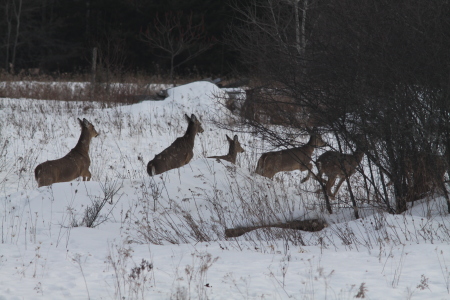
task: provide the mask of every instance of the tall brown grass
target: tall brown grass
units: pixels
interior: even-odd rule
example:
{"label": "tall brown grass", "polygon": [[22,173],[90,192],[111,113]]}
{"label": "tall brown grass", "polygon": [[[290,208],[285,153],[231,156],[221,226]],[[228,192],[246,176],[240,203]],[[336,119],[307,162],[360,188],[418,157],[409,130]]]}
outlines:
{"label": "tall brown grass", "polygon": [[22,98],[46,100],[79,101],[94,101],[104,103],[107,107],[110,104],[130,104],[138,102],[142,100],[156,98],[156,95],[160,90],[170,86],[164,83],[163,79],[152,76],[134,76],[130,75],[119,78],[114,78],[107,82],[99,82],[91,84],[87,75],[65,74],[59,75],[55,78],[49,75],[31,76],[24,76],[5,74],[0,75],[0,97],[5,98]]}

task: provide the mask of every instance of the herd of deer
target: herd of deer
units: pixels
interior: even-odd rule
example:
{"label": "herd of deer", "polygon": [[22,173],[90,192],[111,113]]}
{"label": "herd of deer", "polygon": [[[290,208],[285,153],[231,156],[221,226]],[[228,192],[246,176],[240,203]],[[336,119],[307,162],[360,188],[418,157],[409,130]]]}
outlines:
{"label": "herd of deer", "polygon": [[[56,160],[47,161],[38,165],[35,170],[35,178],[39,187],[50,185],[54,183],[71,181],[81,176],[84,180],[90,180],[91,176],[89,169],[90,164],[89,149],[91,139],[99,134],[91,123],[87,119],[78,120],[82,130],[78,143],[66,156]],[[312,154],[315,148],[327,145],[318,134],[313,133],[308,143],[300,147],[272,152],[263,153],[259,159],[255,172],[260,175],[271,178],[278,172],[295,170],[308,171],[308,175],[301,181],[304,182],[310,178],[312,166]],[[186,132],[183,137],[178,137],[170,146],[154,157],[147,165],[147,171],[150,176],[157,175],[172,169],[179,168],[189,163],[193,156],[193,148],[196,135],[204,131],[200,122],[194,114],[190,116],[185,115],[188,125]],[[324,183],[323,174],[327,175],[326,188],[327,194],[333,199],[346,177],[352,175],[362,160],[364,153],[358,148],[354,154],[344,154],[334,151],[325,152],[317,160],[318,175],[313,177]],[[235,164],[238,153],[244,152],[236,134],[233,139],[226,136],[229,143],[229,151],[227,155],[209,157],[228,161]],[[340,180],[333,194],[331,190],[338,176]]]}

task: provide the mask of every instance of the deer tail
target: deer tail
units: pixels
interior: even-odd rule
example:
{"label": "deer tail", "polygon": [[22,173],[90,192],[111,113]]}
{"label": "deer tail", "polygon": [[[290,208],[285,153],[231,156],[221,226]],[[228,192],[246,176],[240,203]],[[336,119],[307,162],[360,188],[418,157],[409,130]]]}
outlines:
{"label": "deer tail", "polygon": [[149,163],[147,167],[147,171],[150,176],[152,176],[156,175],[155,166],[151,163]]}
{"label": "deer tail", "polygon": [[42,170],[42,166],[40,165],[39,165],[35,168],[34,173],[35,173],[35,177],[36,181],[38,181],[39,175]]}
{"label": "deer tail", "polygon": [[259,160],[257,164],[257,169],[256,167],[255,173],[260,174],[258,175],[263,175],[264,173],[264,169],[265,161],[267,157],[267,156],[263,155],[265,156],[262,156]]}

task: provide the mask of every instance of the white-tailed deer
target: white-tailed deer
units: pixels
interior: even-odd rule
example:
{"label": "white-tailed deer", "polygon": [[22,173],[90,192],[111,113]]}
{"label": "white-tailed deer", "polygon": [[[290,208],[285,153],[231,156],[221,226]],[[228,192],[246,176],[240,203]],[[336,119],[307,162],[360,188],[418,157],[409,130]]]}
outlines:
{"label": "white-tailed deer", "polygon": [[301,181],[304,182],[309,178],[312,166],[311,160],[311,156],[315,148],[325,146],[326,144],[322,139],[320,135],[313,133],[309,139],[308,143],[303,146],[279,151],[263,153],[259,159],[257,165],[255,172],[260,175],[271,178],[277,173],[283,171],[292,171],[297,170],[304,171],[308,171],[308,175]]}
{"label": "white-tailed deer", "polygon": [[[447,172],[448,164],[446,158],[448,153],[442,154],[432,154],[424,152],[419,152],[413,156],[404,158],[404,162],[406,177],[406,183],[408,187],[408,191],[406,199],[407,202],[417,200],[425,197],[430,192],[444,188],[445,174]],[[392,177],[391,180],[387,185],[392,185]]]}
{"label": "white-tailed deer", "polygon": [[234,164],[235,164],[237,155],[239,153],[246,151],[242,148],[237,135],[234,136],[234,139],[231,139],[227,134],[226,137],[229,143],[229,150],[227,155],[219,156],[211,156],[207,158],[213,158],[222,159],[230,162]]}
{"label": "white-tailed deer", "polygon": [[184,136],[178,138],[167,148],[160,153],[155,155],[154,159],[149,162],[147,166],[147,171],[150,176],[158,175],[169,170],[181,167],[189,163],[193,156],[193,149],[196,134],[204,131],[197,117],[193,113],[190,118],[186,113],[185,116],[189,124]]}
{"label": "white-tailed deer", "polygon": [[90,122],[84,118],[82,122],[78,117],[79,123],[81,127],[81,134],[78,142],[74,148],[66,155],[60,159],[47,161],[38,165],[35,169],[35,178],[39,187],[50,185],[54,183],[71,181],[81,176],[83,177],[83,181],[90,180],[91,176],[89,169],[90,164],[89,149],[90,143],[92,138],[98,136],[98,133]]}
{"label": "white-tailed deer", "polygon": [[[326,182],[326,190],[327,194],[331,199],[335,199],[335,196],[347,176],[349,177],[355,173],[357,166],[361,163],[364,153],[360,147],[357,147],[356,151],[352,154],[346,154],[335,151],[328,151],[324,153],[318,158],[317,162],[318,174],[316,178],[318,180],[324,181],[322,178],[322,174],[324,174],[329,178]],[[334,193],[331,192],[331,189],[334,185],[337,178],[339,176],[339,181],[335,189]]]}

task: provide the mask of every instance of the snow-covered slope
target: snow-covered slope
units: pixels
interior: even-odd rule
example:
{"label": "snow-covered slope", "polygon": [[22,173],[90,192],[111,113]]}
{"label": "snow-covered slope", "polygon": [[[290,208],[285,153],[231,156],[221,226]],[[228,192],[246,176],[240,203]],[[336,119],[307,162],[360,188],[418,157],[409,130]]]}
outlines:
{"label": "snow-covered slope", "polygon": [[[26,99],[0,99],[1,132],[0,139],[0,208],[1,226],[0,263],[0,299],[352,299],[356,297],[371,299],[448,299],[450,287],[450,224],[442,198],[417,204],[404,215],[394,216],[366,207],[361,208],[362,219],[354,221],[348,208],[342,208],[333,215],[325,214],[322,201],[313,182],[299,183],[300,172],[277,174],[272,181],[253,173],[259,154],[270,146],[256,136],[240,132],[240,128],[233,132],[219,128],[215,121],[234,122],[222,104],[227,94],[209,82],[196,82],[169,90],[169,97],[162,101],[146,101],[133,105],[105,109],[95,103],[60,102]],[[62,157],[76,144],[80,131],[76,117],[90,120],[101,134],[90,143],[92,182],[76,181],[38,188],[33,176],[34,166],[46,160]],[[146,173],[146,163],[185,132],[187,125],[183,115],[193,113],[201,120],[205,131],[196,138],[193,160],[186,166],[151,178]],[[330,226],[316,233],[273,228],[255,230],[240,237],[227,239],[224,234],[226,228],[274,223],[306,218],[319,218],[327,221]],[[238,135],[246,152],[239,155],[237,165],[205,157],[213,155],[225,154],[228,148],[225,135]],[[103,205],[91,229],[86,226],[96,206]],[[346,191],[342,187],[340,194],[344,198]],[[305,142],[308,137],[299,137],[299,141]]]}

